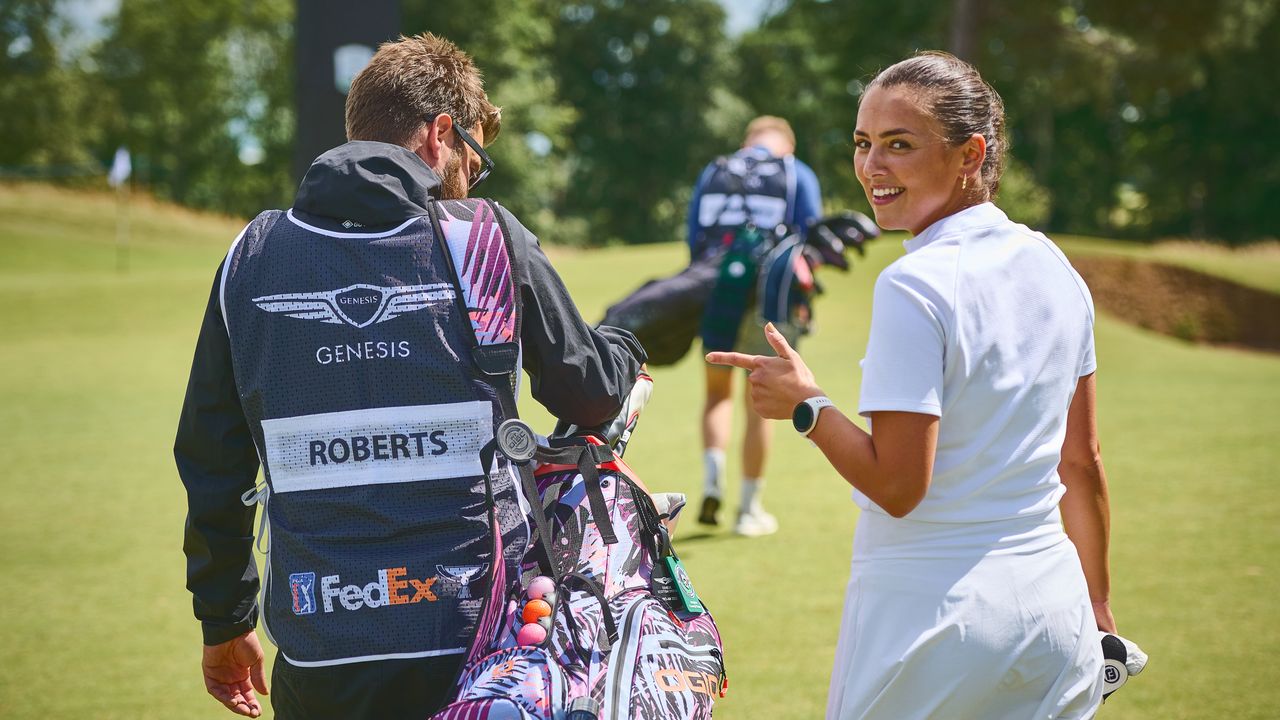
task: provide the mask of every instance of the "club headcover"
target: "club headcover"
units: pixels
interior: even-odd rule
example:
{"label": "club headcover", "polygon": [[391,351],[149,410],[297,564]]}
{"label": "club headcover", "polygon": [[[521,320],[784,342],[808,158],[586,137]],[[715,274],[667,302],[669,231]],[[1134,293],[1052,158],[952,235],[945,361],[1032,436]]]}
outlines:
{"label": "club headcover", "polygon": [[674,536],[676,526],[681,512],[686,505],[687,497],[682,493],[676,493],[657,493],[651,494],[655,509],[658,513],[659,519],[667,528],[669,535]]}
{"label": "club headcover", "polygon": [[865,241],[880,236],[880,230],[871,219],[860,213],[849,211],[822,217],[812,222],[806,235],[806,244],[813,248],[823,264],[828,264],[843,270],[848,270],[849,262],[845,256],[849,247],[853,247],[861,257],[866,254],[863,246]]}
{"label": "club headcover", "polygon": [[1117,635],[1099,631],[1104,660],[1102,672],[1103,686],[1103,699],[1107,698],[1126,683],[1130,677],[1140,674],[1148,662],[1148,657],[1135,643]]}

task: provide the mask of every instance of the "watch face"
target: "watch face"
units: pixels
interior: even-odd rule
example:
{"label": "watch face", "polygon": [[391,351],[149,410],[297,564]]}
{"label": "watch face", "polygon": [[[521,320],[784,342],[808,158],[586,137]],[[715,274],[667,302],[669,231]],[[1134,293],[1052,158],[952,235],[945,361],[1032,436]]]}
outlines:
{"label": "watch face", "polygon": [[796,430],[801,433],[807,433],[812,427],[814,423],[814,409],[806,402],[801,402],[795,408],[793,412],[793,425]]}

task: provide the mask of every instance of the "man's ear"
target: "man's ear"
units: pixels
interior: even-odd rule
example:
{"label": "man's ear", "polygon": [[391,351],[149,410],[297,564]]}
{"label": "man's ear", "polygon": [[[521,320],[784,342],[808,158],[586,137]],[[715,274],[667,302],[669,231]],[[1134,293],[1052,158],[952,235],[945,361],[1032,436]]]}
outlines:
{"label": "man's ear", "polygon": [[442,172],[446,161],[446,141],[452,131],[452,118],[447,114],[441,113],[422,126],[413,140],[413,144],[410,148],[429,166],[438,172]]}

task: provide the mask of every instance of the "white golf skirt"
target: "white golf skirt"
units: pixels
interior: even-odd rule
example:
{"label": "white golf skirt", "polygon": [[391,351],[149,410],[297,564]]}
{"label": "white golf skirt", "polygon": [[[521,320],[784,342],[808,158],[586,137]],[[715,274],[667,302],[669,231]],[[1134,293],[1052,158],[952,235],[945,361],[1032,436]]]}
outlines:
{"label": "white golf skirt", "polygon": [[851,571],[828,699],[827,720],[1073,720],[1093,717],[1101,702],[1101,648],[1077,551],[1062,530],[1057,509],[1045,517],[991,523],[947,524],[898,519],[864,510],[856,527]]}

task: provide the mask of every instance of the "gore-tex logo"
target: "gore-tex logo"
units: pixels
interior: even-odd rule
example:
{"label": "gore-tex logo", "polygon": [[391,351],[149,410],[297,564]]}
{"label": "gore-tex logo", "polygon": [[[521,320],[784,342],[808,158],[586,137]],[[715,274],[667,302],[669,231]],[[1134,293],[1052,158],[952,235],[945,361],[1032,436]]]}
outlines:
{"label": "gore-tex logo", "polygon": [[251,301],[264,311],[283,314],[289,317],[332,324],[347,324],[357,328],[363,328],[375,323],[385,322],[441,302],[453,301],[455,294],[453,287],[447,283],[388,287],[365,284],[355,284],[333,291],[276,294],[255,298]]}

